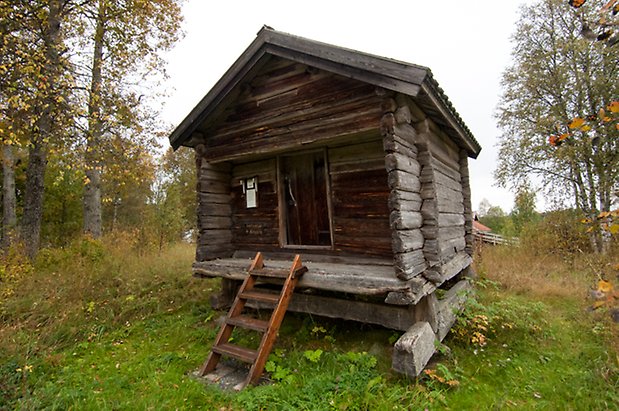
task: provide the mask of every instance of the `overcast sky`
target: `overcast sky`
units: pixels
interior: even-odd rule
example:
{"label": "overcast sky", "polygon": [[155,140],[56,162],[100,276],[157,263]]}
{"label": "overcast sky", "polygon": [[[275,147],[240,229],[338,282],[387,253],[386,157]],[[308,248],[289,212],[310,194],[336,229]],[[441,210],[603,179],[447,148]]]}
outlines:
{"label": "overcast sky", "polygon": [[163,119],[176,127],[255,38],[256,34],[265,23],[277,30],[340,46],[426,66],[432,70],[434,76],[481,145],[482,151],[478,159],[470,161],[472,185],[472,204],[475,210],[483,198],[507,211],[513,207],[513,193],[493,186],[493,171],[496,166],[496,144],[499,134],[494,116],[500,93],[501,74],[510,61],[511,45],[510,40],[520,13],[520,5],[532,1],[518,0],[486,0],[464,1],[460,0],[356,1],[317,0],[304,2],[271,0],[251,1],[225,1],[188,0],[184,7],[186,37],[167,55],[169,79],[167,83],[171,94],[164,107]]}

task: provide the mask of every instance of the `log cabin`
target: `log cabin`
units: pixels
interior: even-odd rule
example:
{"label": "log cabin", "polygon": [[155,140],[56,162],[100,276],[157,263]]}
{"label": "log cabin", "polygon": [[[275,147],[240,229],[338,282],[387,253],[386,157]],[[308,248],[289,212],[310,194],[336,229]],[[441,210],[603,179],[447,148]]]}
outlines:
{"label": "log cabin", "polygon": [[198,179],[198,240],[193,272],[196,277],[222,277],[222,292],[212,303],[221,305],[230,304],[255,252],[263,252],[270,266],[286,268],[295,254],[300,254],[308,270],[300,280],[288,310],[375,324],[406,332],[395,345],[393,364],[395,370],[412,376],[420,373],[434,351],[434,341],[443,339],[455,320],[454,308],[462,303],[473,254],[472,220],[468,159],[478,157],[481,147],[426,67],[347,49],[277,31],[265,26],[248,48],[169,136],[173,149],[185,146],[195,150]]}

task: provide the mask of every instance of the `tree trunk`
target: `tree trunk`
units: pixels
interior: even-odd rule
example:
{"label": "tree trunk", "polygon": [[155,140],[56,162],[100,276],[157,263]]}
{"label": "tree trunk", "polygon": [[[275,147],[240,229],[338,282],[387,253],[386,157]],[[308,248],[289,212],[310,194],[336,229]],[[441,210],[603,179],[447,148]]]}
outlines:
{"label": "tree trunk", "polygon": [[84,209],[84,233],[95,238],[101,237],[102,233],[101,174],[101,166],[98,153],[99,144],[102,137],[101,110],[101,98],[103,51],[103,43],[105,31],[105,12],[106,6],[105,1],[100,1],[95,31],[92,69],[88,111],[88,132],[86,137],[87,147],[85,159],[86,165],[85,172],[87,179],[84,189],[83,205]]}
{"label": "tree trunk", "polygon": [[40,115],[37,122],[37,128],[34,132],[30,143],[29,158],[26,174],[27,182],[24,199],[24,211],[21,236],[26,246],[26,253],[31,259],[35,258],[40,246],[40,235],[43,211],[44,180],[46,167],[47,143],[52,137],[56,104],[54,89],[62,71],[59,50],[61,44],[60,31],[60,21],[62,5],[62,0],[50,0],[49,8],[43,31],[43,36],[45,51],[45,61],[43,69],[47,76],[47,87],[42,90],[44,94],[40,102],[41,106]]}
{"label": "tree trunk", "polygon": [[3,161],[2,165],[3,177],[3,184],[2,188],[3,200],[3,210],[2,245],[2,249],[7,250],[10,246],[14,237],[17,222],[16,213],[16,192],[15,187],[14,158],[13,147],[7,144],[3,144]]}
{"label": "tree trunk", "polygon": [[[35,134],[31,142],[28,164],[26,172],[26,178],[27,182],[24,199],[24,212],[22,224],[21,237],[24,242],[26,248],[26,252],[29,258],[34,259],[40,247],[40,235],[43,211],[44,179],[45,175],[47,147],[43,140],[42,135]],[[44,113],[39,121],[39,129],[41,134],[49,134],[51,127],[51,115]]]}

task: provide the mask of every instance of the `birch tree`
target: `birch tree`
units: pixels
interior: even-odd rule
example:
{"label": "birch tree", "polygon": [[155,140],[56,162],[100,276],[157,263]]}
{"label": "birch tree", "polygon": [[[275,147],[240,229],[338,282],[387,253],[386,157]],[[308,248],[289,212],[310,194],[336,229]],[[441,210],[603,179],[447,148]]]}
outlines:
{"label": "birch tree", "polygon": [[499,164],[495,174],[499,185],[517,187],[533,175],[542,183],[548,196],[564,198],[593,219],[601,211],[609,211],[611,195],[619,177],[619,139],[616,118],[612,116],[615,105],[613,101],[619,96],[619,48],[607,46],[599,42],[590,42],[581,36],[581,18],[597,11],[602,3],[591,0],[580,8],[580,16],[575,14],[560,0],[542,0],[533,5],[524,7],[514,37],[513,62],[503,75],[503,93],[498,111],[499,124],[503,132],[499,141]]}

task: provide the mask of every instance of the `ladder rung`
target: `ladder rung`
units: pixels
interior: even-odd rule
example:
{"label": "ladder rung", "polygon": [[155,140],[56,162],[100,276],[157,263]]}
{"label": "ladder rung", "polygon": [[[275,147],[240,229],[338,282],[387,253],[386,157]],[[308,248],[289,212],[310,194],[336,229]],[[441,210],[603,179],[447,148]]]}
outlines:
{"label": "ladder rung", "polygon": [[226,323],[232,325],[243,328],[257,331],[261,332],[265,332],[268,328],[269,322],[251,317],[242,315],[239,315],[234,317],[226,319]]}
{"label": "ladder rung", "polygon": [[275,292],[265,291],[253,289],[253,290],[246,291],[239,294],[239,298],[247,299],[264,302],[275,304],[279,301],[280,296],[280,292]]}
{"label": "ladder rung", "polygon": [[257,357],[258,351],[228,343],[225,343],[217,346],[212,346],[212,351],[222,355],[226,355],[247,363],[253,363]]}

